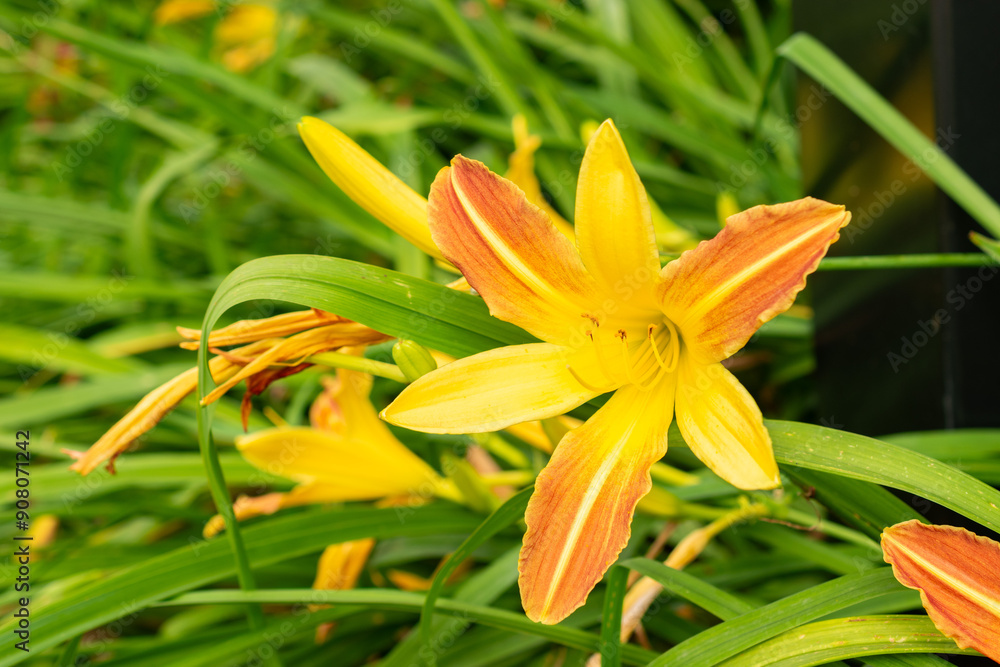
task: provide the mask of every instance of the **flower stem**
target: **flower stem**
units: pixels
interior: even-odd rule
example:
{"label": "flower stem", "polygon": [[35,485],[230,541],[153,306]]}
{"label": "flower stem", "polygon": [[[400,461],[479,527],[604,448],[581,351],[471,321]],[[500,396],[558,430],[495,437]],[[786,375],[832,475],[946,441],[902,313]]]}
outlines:
{"label": "flower stem", "polygon": [[408,383],[406,378],[398,366],[391,364],[344,353],[334,352],[326,352],[308,357],[305,362],[332,367],[358,371],[402,383]]}

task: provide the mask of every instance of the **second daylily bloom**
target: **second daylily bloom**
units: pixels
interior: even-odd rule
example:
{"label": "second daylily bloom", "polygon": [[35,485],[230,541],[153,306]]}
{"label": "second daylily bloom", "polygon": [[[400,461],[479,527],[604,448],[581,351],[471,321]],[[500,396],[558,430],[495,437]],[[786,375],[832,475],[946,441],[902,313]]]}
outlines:
{"label": "second daylily bloom", "polygon": [[[409,502],[426,502],[436,497],[457,498],[453,485],[398,440],[378,417],[369,399],[372,377],[361,372],[338,369],[336,381],[327,384],[324,392],[314,403],[310,412],[311,427],[277,427],[238,438],[236,444],[243,457],[260,470],[296,481],[297,485],[286,493],[275,492],[253,497],[240,496],[234,505],[234,512],[238,520],[271,514],[288,507],[336,502],[371,500],[391,501],[405,498]],[[207,538],[224,528],[222,518],[217,515],[210,520],[203,531]]]}
{"label": "second daylily bloom", "polygon": [[428,208],[432,240],[485,300],[494,316],[520,326],[546,342],[490,350],[449,364],[412,383],[382,414],[394,424],[425,432],[454,433],[494,431],[516,423],[560,415],[606,392],[615,393],[585,424],[564,436],[536,484],[525,518],[528,527],[519,565],[522,602],[530,619],[555,624],[579,607],[627,542],[635,506],[651,487],[649,470],[666,452],[668,427],[675,412],[682,435],[694,453],[720,476],[743,489],[775,488],[781,482],[760,410],[746,390],[720,362],[738,351],[762,324],[788,308],[850,216],[843,207],[810,198],[772,206],[759,206],[730,217],[724,230],[661,269],[648,200],[615,126],[607,120],[592,137],[582,162],[576,201],[576,248],[516,186],[462,155],[439,173],[431,189]]}

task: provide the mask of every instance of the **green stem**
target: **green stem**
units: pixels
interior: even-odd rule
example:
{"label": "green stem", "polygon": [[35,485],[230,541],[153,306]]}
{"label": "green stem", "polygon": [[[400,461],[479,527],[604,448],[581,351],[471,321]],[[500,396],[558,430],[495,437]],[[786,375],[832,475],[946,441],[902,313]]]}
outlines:
{"label": "green stem", "polygon": [[650,472],[653,479],[672,486],[690,486],[700,482],[700,478],[692,474],[660,462],[653,464]]}
{"label": "green stem", "polygon": [[988,265],[994,263],[988,256],[978,253],[939,253],[934,254],[885,255],[877,256],[833,257],[824,258],[820,263],[819,270],[835,271],[842,270],[905,268],[973,267]]}
{"label": "green stem", "polygon": [[[822,259],[817,270],[822,271],[833,271],[879,269],[941,268],[946,267],[969,267],[988,266],[996,264],[990,256],[979,253],[935,253],[931,254],[883,255],[865,256],[829,257]],[[681,255],[675,253],[660,253],[660,257],[669,261],[676,259]]]}
{"label": "green stem", "polygon": [[305,362],[361,372],[406,384],[407,380],[398,366],[344,353],[334,352],[327,352],[308,357]]}
{"label": "green stem", "polygon": [[[215,443],[211,431],[211,422],[214,405],[202,405],[202,401],[214,384],[208,363],[208,345],[200,345],[198,351],[198,382],[197,393],[199,401],[199,407],[196,413],[199,446],[205,467],[211,493],[218,512],[224,519],[228,541],[233,552],[239,586],[244,591],[253,591],[256,587],[255,580],[237,520],[235,516]],[[247,604],[246,612],[250,628],[254,630],[261,629],[264,625],[262,612],[259,604]],[[214,321],[210,322],[207,314],[202,329],[202,340],[208,340]]]}

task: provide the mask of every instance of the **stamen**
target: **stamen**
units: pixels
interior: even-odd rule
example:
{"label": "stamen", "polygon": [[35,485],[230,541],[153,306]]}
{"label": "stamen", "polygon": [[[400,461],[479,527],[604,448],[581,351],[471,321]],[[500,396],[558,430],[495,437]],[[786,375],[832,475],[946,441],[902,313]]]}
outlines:
{"label": "stamen", "polygon": [[588,331],[586,334],[595,346],[595,351],[601,371],[609,380],[613,380],[613,376],[610,372],[600,345],[596,340],[592,332]]}
{"label": "stamen", "polygon": [[680,346],[680,338],[674,324],[668,319],[663,321],[668,329],[670,338],[668,343],[670,354],[670,361],[669,365],[666,369],[667,372],[673,372],[677,367],[679,362]]}
{"label": "stamen", "polygon": [[637,385],[642,388],[641,384],[634,376],[629,350],[628,349],[627,336],[624,330],[619,329],[616,335],[621,340],[626,376],[629,382]]}
{"label": "stamen", "polygon": [[574,371],[570,365],[567,365],[566,368],[573,377],[583,386],[589,390],[598,393],[604,393],[609,390],[597,387],[591,386],[588,382],[584,381],[582,377]]}
{"label": "stamen", "polygon": [[653,333],[657,327],[657,325],[649,325],[647,336],[657,362],[661,369],[667,368],[659,352],[657,344],[653,335]]}

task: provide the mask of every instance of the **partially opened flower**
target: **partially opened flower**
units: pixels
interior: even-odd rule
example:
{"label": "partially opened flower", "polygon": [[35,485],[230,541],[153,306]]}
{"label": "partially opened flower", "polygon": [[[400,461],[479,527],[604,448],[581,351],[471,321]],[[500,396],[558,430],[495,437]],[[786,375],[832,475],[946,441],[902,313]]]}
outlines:
{"label": "partially opened flower", "polygon": [[457,361],[422,377],[404,390],[382,415],[392,423],[419,431],[449,433],[494,431],[519,422],[557,416],[609,391],[615,393],[585,424],[565,435],[538,480],[525,517],[528,526],[519,565],[522,602],[530,619],[556,623],[578,608],[628,541],[635,504],[651,487],[649,469],[666,452],[668,427],[676,410],[678,425],[691,450],[719,475],[742,489],[774,488],[781,483],[759,407],[721,361],[738,351],[762,324],[788,308],[850,216],[842,207],[810,198],[772,206],[759,206],[730,217],[724,230],[661,269],[646,195],[614,125],[607,120],[593,136],[581,165],[575,215],[577,248],[558,232],[542,210],[531,204],[517,187],[488,170],[484,164],[458,156],[436,176],[429,198],[430,229],[434,242],[486,301],[493,315],[522,327],[546,342],[498,348]]}
{"label": "partially opened flower", "polygon": [[[375,218],[431,256],[443,261],[448,261],[431,237],[428,220],[427,201],[340,130],[315,117],[304,117],[298,126],[301,137],[315,160],[331,180],[351,199]],[[513,122],[515,150],[510,156],[507,177],[521,187],[529,201],[547,212],[562,234],[573,239],[573,228],[546,202],[534,171],[534,153],[540,144],[540,139],[528,132],[526,121],[518,115]]]}
{"label": "partially opened flower", "polygon": [[944,634],[954,639],[960,648],[972,648],[1000,663],[1000,544],[961,528],[938,525],[926,525],[915,519],[886,528],[881,541],[885,561],[891,565],[896,579],[906,586],[919,591],[922,603],[937,628]]}
{"label": "partially opened flower", "polygon": [[[458,499],[453,485],[399,441],[379,418],[368,397],[372,382],[371,375],[338,368],[336,381],[329,384],[311,410],[312,427],[282,427],[260,431],[237,439],[237,450],[254,466],[270,474],[293,480],[298,483],[290,492],[238,498],[234,505],[234,512],[238,520],[270,514],[284,508],[312,504],[347,501],[408,499],[417,502],[425,502],[437,497]],[[214,535],[225,527],[221,517],[216,515],[204,528],[205,537]]]}

